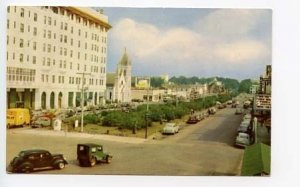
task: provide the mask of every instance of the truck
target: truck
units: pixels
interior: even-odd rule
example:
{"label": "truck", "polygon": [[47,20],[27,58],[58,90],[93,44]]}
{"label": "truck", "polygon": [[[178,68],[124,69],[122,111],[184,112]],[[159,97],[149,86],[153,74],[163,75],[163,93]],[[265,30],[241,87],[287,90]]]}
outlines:
{"label": "truck", "polygon": [[11,109],[7,109],[6,119],[7,129],[11,128],[13,126],[21,126],[23,127],[27,125],[29,126],[30,124],[31,119],[29,109],[23,108],[9,108]]}
{"label": "truck", "polygon": [[93,143],[86,143],[82,144],[77,144],[77,159],[79,163],[80,166],[88,166],[92,167],[96,165],[97,163],[102,162],[107,163],[111,163],[112,157],[112,155],[104,152],[103,147],[102,145]]}

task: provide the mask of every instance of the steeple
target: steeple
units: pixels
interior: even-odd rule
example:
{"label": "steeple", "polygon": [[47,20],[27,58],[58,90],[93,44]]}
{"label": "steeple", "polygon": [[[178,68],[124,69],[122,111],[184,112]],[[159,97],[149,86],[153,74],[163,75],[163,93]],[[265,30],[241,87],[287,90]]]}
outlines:
{"label": "steeple", "polygon": [[124,53],[120,61],[119,62],[120,65],[122,65],[126,66],[131,65],[131,61],[129,59],[127,54],[126,47],[124,49]]}

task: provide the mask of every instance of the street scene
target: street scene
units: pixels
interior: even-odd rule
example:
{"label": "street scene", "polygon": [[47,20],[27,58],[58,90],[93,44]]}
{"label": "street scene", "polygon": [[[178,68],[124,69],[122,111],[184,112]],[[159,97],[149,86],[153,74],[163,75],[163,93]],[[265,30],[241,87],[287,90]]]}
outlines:
{"label": "street scene", "polygon": [[271,113],[272,71],[271,51],[272,31],[271,27],[272,17],[272,10],[216,9],[194,9],[100,8],[52,6],[7,6],[7,57],[6,92],[7,96],[6,111],[6,173],[10,175],[17,173],[28,173],[36,175],[49,174],[108,175],[196,176],[271,176]]}

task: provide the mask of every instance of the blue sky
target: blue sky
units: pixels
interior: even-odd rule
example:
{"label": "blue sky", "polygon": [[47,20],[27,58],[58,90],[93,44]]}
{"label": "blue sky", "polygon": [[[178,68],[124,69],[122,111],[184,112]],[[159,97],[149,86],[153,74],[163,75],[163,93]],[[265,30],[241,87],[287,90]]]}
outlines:
{"label": "blue sky", "polygon": [[221,76],[239,79],[252,78],[257,78],[263,73],[266,64],[272,64],[272,11],[268,9],[219,9],[181,8],[125,8],[104,8],[104,14],[107,15],[112,28],[109,32],[108,61],[108,71],[115,71],[116,65],[121,57],[125,47],[132,62],[133,75],[147,75],[158,76],[163,74],[167,74],[171,76],[195,76],[202,77]]}

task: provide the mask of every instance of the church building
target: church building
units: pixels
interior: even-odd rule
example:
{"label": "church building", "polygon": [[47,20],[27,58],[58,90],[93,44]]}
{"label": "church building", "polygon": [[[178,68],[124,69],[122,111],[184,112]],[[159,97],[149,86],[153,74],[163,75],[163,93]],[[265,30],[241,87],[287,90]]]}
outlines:
{"label": "church building", "polygon": [[121,59],[117,65],[117,68],[115,73],[107,73],[106,90],[106,102],[109,103],[122,103],[131,102],[131,70],[132,72],[131,62],[128,57],[127,53],[125,48],[124,54]]}

